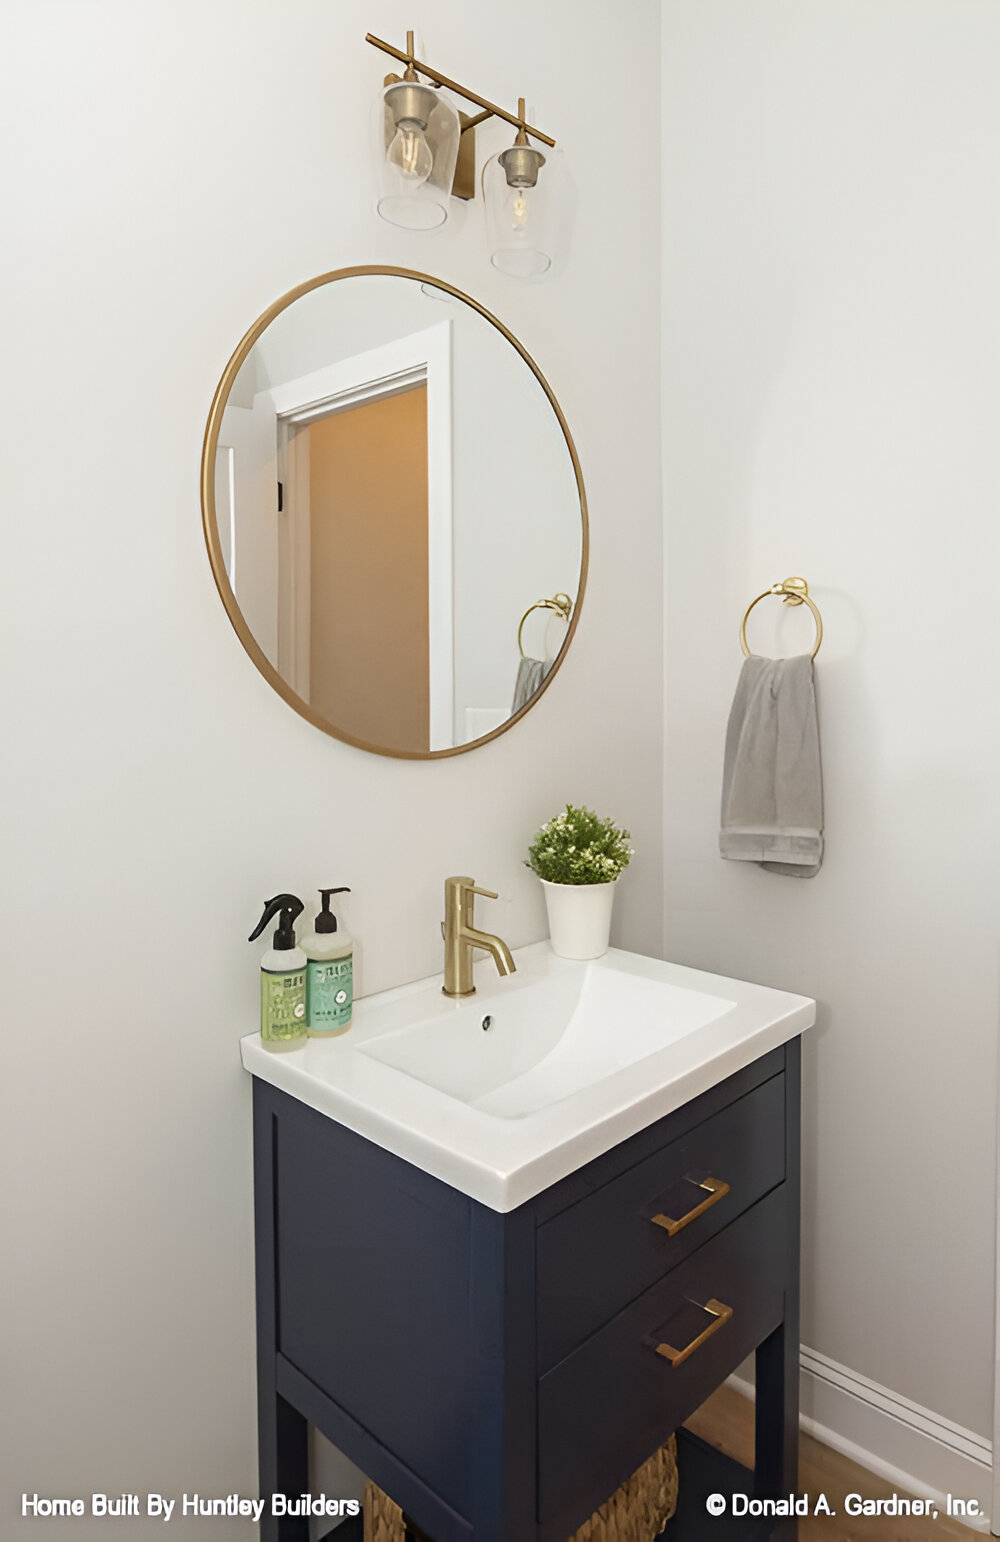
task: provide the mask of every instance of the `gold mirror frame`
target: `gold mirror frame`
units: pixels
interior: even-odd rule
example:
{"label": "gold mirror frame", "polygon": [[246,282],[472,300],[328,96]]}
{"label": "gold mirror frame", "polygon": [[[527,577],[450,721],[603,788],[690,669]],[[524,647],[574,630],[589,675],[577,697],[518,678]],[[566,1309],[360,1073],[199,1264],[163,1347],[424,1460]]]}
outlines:
{"label": "gold mirror frame", "polygon": [[[201,466],[201,492],[203,527],[214,579],[227,613],[240,642],[262,676],[296,713],[330,736],[364,751],[394,758],[432,760],[465,753],[487,743],[506,732],[535,706],[560,668],[575,633],[586,586],[589,555],[589,529],[586,494],[575,444],[557,398],[533,358],[509,329],[479,302],[441,279],[414,270],[385,265],[338,268],[300,284],[272,304],[247,331],[229,361],[213,397],[205,433]],[[222,418],[234,380],[253,346],[273,320],[300,297],[323,285],[345,278],[381,275],[406,278],[435,287],[472,308],[502,334],[532,372],[544,392],[562,432],[572,464],[579,498],[582,529],[579,583],[567,633],[555,661],[536,692],[522,708],[489,733],[469,742],[438,750],[404,750],[383,748],[336,729],[294,692],[261,650],[243,617],[225,569],[215,507],[215,463]]]}

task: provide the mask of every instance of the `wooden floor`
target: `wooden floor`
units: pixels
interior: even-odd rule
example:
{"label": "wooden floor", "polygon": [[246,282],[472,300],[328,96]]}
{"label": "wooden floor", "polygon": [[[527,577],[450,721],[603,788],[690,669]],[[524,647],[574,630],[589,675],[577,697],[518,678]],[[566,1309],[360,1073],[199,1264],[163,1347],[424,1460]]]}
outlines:
{"label": "wooden floor", "polygon": [[[799,1542],[852,1542],[878,1538],[882,1542],[936,1542],[940,1539],[982,1539],[983,1535],[941,1513],[940,1519],[890,1516],[856,1517],[843,1515],[843,1498],[849,1493],[857,1493],[868,1499],[888,1498],[894,1491],[892,1485],[803,1433],[800,1446],[799,1492],[808,1493],[813,1501],[818,1494],[824,1493],[835,1516],[807,1516],[799,1519]],[[725,1385],[688,1421],[686,1426],[708,1443],[749,1467],[753,1462],[753,1404]]]}

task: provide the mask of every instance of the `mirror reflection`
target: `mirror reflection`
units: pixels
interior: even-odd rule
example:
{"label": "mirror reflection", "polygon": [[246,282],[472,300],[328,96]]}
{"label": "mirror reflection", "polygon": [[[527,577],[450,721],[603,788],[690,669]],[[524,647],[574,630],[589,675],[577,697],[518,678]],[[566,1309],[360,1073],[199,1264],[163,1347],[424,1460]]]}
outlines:
{"label": "mirror reflection", "polygon": [[582,486],[568,431],[542,379],[508,334],[472,302],[416,274],[330,274],[253,329],[223,381],[206,438],[206,526],[213,563],[226,606],[250,654],[290,703],[334,735],[382,753],[415,756],[453,753],[499,730],[544,688],[574,626],[585,572],[586,520]]}

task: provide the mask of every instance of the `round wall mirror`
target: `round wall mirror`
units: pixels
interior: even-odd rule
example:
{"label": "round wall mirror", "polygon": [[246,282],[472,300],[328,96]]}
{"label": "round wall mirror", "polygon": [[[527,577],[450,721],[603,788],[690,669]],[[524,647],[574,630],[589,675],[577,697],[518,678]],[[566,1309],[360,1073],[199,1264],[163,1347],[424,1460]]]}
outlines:
{"label": "round wall mirror", "polygon": [[492,738],[522,716],[550,683],[574,632],[584,591],[588,545],[585,494],[575,448],[558,403],[539,369],[514,336],[480,304],[439,280],[403,269],[373,267],[338,270],[301,285],[269,308],[249,330],[224,371],[208,420],[201,468],[204,526],[213,572],[231,621],[254,664],[291,706],[329,734],[372,752],[418,759],[456,754]]}

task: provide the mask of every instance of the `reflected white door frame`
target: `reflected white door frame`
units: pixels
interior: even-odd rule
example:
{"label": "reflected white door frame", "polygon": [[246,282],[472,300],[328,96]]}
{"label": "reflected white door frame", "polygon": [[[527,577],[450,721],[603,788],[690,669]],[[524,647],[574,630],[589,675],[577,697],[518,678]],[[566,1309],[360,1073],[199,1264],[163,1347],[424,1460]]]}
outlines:
{"label": "reflected white door frame", "polygon": [[287,628],[279,627],[279,673],[308,701],[309,573],[308,501],[292,489],[295,482],[304,485],[296,453],[297,429],[322,416],[426,384],[427,414],[429,673],[429,749],[449,749],[455,744],[454,665],[452,382],[451,321],[446,321],[264,391],[278,419],[280,476],[289,483],[289,519],[283,522],[279,548],[279,582],[294,586],[282,596],[292,620]]}
{"label": "reflected white door frame", "polygon": [[296,424],[279,417],[276,421],[278,481],[284,492],[279,518],[277,548],[277,666],[280,674],[305,701],[310,701],[311,635],[311,483],[309,471],[309,443],[307,434],[301,431],[307,424]]}

